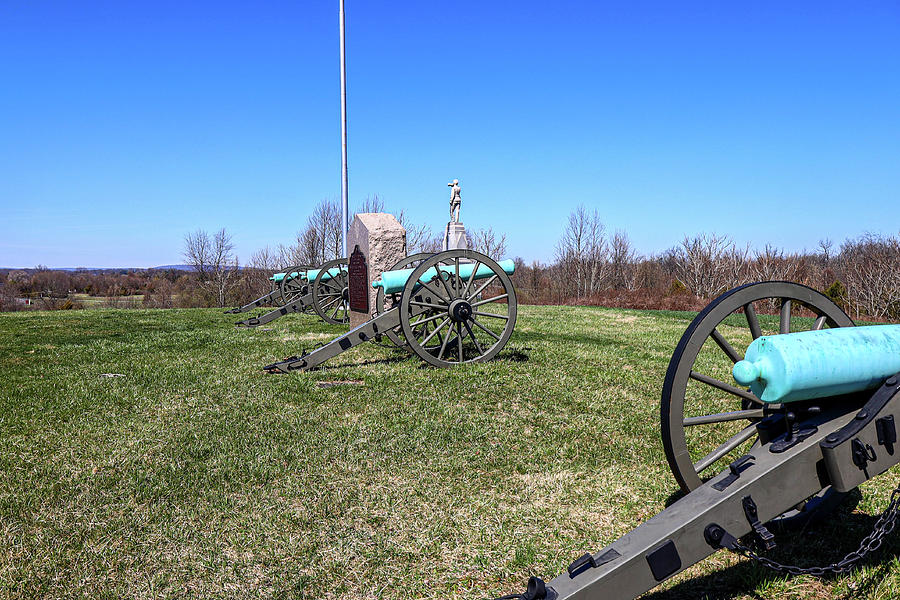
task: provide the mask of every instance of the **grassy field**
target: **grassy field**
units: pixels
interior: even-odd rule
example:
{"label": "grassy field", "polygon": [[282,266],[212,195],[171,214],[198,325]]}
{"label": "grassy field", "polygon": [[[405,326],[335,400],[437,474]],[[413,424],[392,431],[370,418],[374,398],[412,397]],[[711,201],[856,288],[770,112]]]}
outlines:
{"label": "grassy field", "polygon": [[[401,352],[369,344],[337,357],[324,371],[267,376],[258,367],[334,337],[343,330],[297,314],[259,330],[235,330],[232,316],[213,310],[104,310],[0,314],[0,597],[59,598],[486,598],[521,589],[529,573],[549,579],[586,551],[595,551],[663,508],[676,490],[659,442],[659,395],[668,359],[692,315],[592,308],[522,306],[515,336],[496,362],[447,370],[431,369]],[[892,538],[886,549],[851,575],[820,580],[806,576],[787,580],[726,553],[718,553],[647,596],[653,598],[895,598],[900,596],[900,545]],[[782,535],[774,557],[802,564],[828,564],[854,549],[900,479],[893,471],[871,482],[834,518],[814,528]]]}
{"label": "grassy field", "polygon": [[144,296],[142,294],[123,296],[113,296],[109,297],[103,296],[94,296],[87,294],[78,293],[69,295],[69,299],[86,309],[109,308],[141,308]]}

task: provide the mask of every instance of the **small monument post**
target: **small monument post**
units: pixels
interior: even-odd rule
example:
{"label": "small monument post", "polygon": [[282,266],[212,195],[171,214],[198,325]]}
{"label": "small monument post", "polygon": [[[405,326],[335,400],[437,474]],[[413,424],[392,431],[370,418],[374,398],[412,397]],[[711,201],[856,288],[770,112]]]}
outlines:
{"label": "small monument post", "polygon": [[447,184],[451,188],[450,211],[450,220],[445,231],[442,248],[443,251],[458,249],[468,249],[468,241],[463,223],[459,221],[459,215],[461,204],[461,190],[458,179],[454,179],[453,181]]}
{"label": "small monument post", "polygon": [[369,321],[375,308],[377,289],[371,287],[371,281],[379,278],[382,272],[388,269],[406,254],[406,231],[393,215],[385,213],[360,213],[355,215],[348,232],[347,244],[350,315],[350,328],[355,327]]}

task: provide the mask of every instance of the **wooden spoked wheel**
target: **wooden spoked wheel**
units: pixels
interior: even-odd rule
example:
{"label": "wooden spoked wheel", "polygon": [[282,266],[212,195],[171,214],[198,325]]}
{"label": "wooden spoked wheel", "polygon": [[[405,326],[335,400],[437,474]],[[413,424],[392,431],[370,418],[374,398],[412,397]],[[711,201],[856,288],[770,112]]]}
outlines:
{"label": "wooden spoked wheel", "polygon": [[306,271],[313,268],[307,265],[295,265],[284,271],[285,275],[279,284],[281,292],[280,306],[285,306],[293,302],[308,293],[309,283],[306,278]]}
{"label": "wooden spoked wheel", "polygon": [[[505,346],[514,329],[517,312],[517,303],[514,288],[509,277],[494,260],[483,254],[469,250],[450,250],[433,255],[423,261],[415,268],[403,290],[399,305],[401,327],[409,349],[430,364],[440,367],[491,360]],[[462,277],[459,271],[469,269],[470,277]]]}
{"label": "wooden spoked wheel", "polygon": [[750,449],[758,438],[755,424],[769,414],[783,412],[781,405],[766,405],[748,390],[736,386],[731,373],[733,365],[742,358],[751,341],[761,336],[827,328],[853,326],[853,321],[832,301],[811,288],[796,283],[775,281],[744,285],[721,295],[696,316],[681,338],[668,366],[661,399],[661,432],[663,445],[671,470],[682,489],[687,493]]}
{"label": "wooden spoked wheel", "polygon": [[[385,295],[383,288],[378,288],[376,299],[376,314],[381,314],[388,310],[399,306],[402,292]],[[422,252],[407,256],[392,265],[389,270],[412,269],[416,267],[424,260],[432,256],[434,254]],[[409,349],[402,331],[402,326],[399,325],[391,330],[386,331],[384,335],[395,345],[400,348]],[[433,320],[419,327],[435,327],[436,323]]]}
{"label": "wooden spoked wheel", "polygon": [[313,310],[325,321],[332,324],[349,324],[349,313],[348,262],[346,258],[340,258],[328,262],[321,266],[312,284]]}

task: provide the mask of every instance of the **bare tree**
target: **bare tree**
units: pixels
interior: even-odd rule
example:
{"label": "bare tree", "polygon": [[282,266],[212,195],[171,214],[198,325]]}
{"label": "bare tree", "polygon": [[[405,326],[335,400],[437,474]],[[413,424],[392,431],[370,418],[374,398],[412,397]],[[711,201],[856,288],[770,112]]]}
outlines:
{"label": "bare tree", "polygon": [[626,233],[618,229],[614,234],[610,244],[609,253],[611,283],[614,289],[624,289],[631,290],[635,289],[636,283],[634,264],[637,256]]}
{"label": "bare tree", "polygon": [[863,314],[877,319],[890,318],[900,318],[900,237],[866,234],[855,240],[848,240],[842,244],[840,256],[841,268],[846,285],[850,304],[855,310],[857,318]]}
{"label": "bare tree", "polygon": [[225,307],[227,293],[235,284],[239,265],[237,257],[233,255],[233,247],[232,238],[223,227],[211,237],[206,231],[200,230],[186,235],[183,257],[196,273],[198,284],[205,292],[211,296],[219,307]]}
{"label": "bare tree", "polygon": [[609,273],[608,250],[604,236],[605,227],[601,221],[597,209],[590,212],[581,204],[570,215],[562,237],[557,244],[556,253],[557,262],[560,268],[557,272],[564,278],[560,283],[569,287],[575,296],[585,296],[599,291],[605,284]]}
{"label": "bare tree", "polygon": [[434,235],[431,228],[426,224],[414,224],[402,209],[396,216],[396,217],[406,231],[406,242],[407,256],[419,252],[436,252],[440,250],[441,243],[439,240],[436,250],[433,241]]}
{"label": "bare tree", "polygon": [[241,274],[240,283],[241,297],[245,300],[256,298],[270,291],[272,284],[270,278],[272,274],[295,265],[285,265],[285,260],[282,256],[283,246],[278,246],[274,250],[267,246],[252,254],[247,265]]}
{"label": "bare tree", "polygon": [[826,269],[829,265],[829,261],[831,257],[831,250],[833,246],[832,240],[828,238],[825,238],[818,241],[818,246],[821,251],[820,255],[823,265]]}
{"label": "bare tree", "polygon": [[376,194],[366,197],[355,212],[356,213],[380,213],[385,212],[385,205],[383,200]]}
{"label": "bare tree", "polygon": [[297,233],[295,244],[282,253],[291,265],[305,264],[314,265],[319,265],[344,255],[342,248],[341,222],[341,211],[338,201],[325,199],[319,202],[314,208],[307,220],[306,227]]}
{"label": "bare tree", "polygon": [[278,249],[273,250],[266,246],[252,254],[248,264],[248,268],[259,270],[265,272],[274,272],[281,268],[284,264],[281,257]]}
{"label": "bare tree", "polygon": [[785,256],[784,250],[767,243],[762,251],[756,250],[755,259],[749,266],[752,278],[759,281],[786,280],[796,280],[799,269],[799,257],[792,255]]}
{"label": "bare tree", "polygon": [[506,251],[506,237],[504,233],[499,235],[490,227],[487,229],[474,230],[470,235],[470,247],[474,250],[482,253],[496,260],[502,259]]}
{"label": "bare tree", "polygon": [[737,250],[734,244],[728,237],[715,234],[701,234],[692,238],[685,237],[678,248],[674,250],[676,276],[690,292],[702,298],[711,298],[734,284],[738,277],[744,261],[742,252]]}

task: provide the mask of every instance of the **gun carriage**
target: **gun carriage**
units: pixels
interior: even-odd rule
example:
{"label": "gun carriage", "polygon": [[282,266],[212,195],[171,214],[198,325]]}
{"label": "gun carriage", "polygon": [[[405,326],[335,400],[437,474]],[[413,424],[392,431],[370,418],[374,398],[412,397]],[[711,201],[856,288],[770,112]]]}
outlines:
{"label": "gun carriage", "polygon": [[[270,282],[270,291],[249,303],[242,306],[225,311],[225,314],[239,314],[258,307],[271,306],[282,306],[288,304],[293,299],[293,295],[285,294],[288,290],[305,294],[308,289],[308,281],[306,277],[306,272],[315,268],[313,266],[305,265],[297,265],[275,273],[268,278]],[[289,290],[284,289],[286,283]],[[297,287],[301,290],[291,289]],[[288,281],[285,283],[286,275]]]}
{"label": "gun carriage", "polygon": [[514,329],[517,311],[515,291],[509,276],[514,272],[515,264],[510,260],[497,262],[483,254],[468,250],[451,250],[432,255],[421,254],[408,257],[396,265],[404,268],[386,271],[371,285],[380,289],[376,300],[377,316],[330,342],[298,357],[291,357],[263,368],[270,372],[286,372],[311,369],[359,344],[385,336],[398,346],[406,349],[431,365],[442,367],[490,360],[503,349]]}
{"label": "gun carriage", "polygon": [[333,324],[349,324],[348,265],[347,259],[339,258],[328,262],[317,269],[312,269],[306,266],[296,266],[272,276],[273,290],[268,294],[245,306],[229,312],[243,312],[268,302],[281,302],[276,308],[262,315],[237,322],[237,326],[254,327],[268,323],[288,314],[295,313],[313,312],[326,322]]}
{"label": "gun carriage", "polygon": [[[666,458],[685,496],[600,551],[581,556],[565,572],[546,583],[532,576],[526,593],[509,596],[526,599],[633,599],[720,549],[731,550],[784,573],[821,575],[846,571],[873,549],[894,529],[900,510],[900,487],[893,493],[889,506],[856,552],[831,565],[807,568],[780,564],[758,554],[776,545],[766,524],[776,519],[788,522],[825,514],[847,493],[898,462],[896,421],[900,420],[900,325],[857,327],[833,302],[808,287],[786,282],[750,284],[723,294],[696,316],[677,345],[665,378],[661,403],[661,429]],[[764,306],[778,310],[777,316],[763,315]],[[800,311],[812,317],[795,318]]]}

